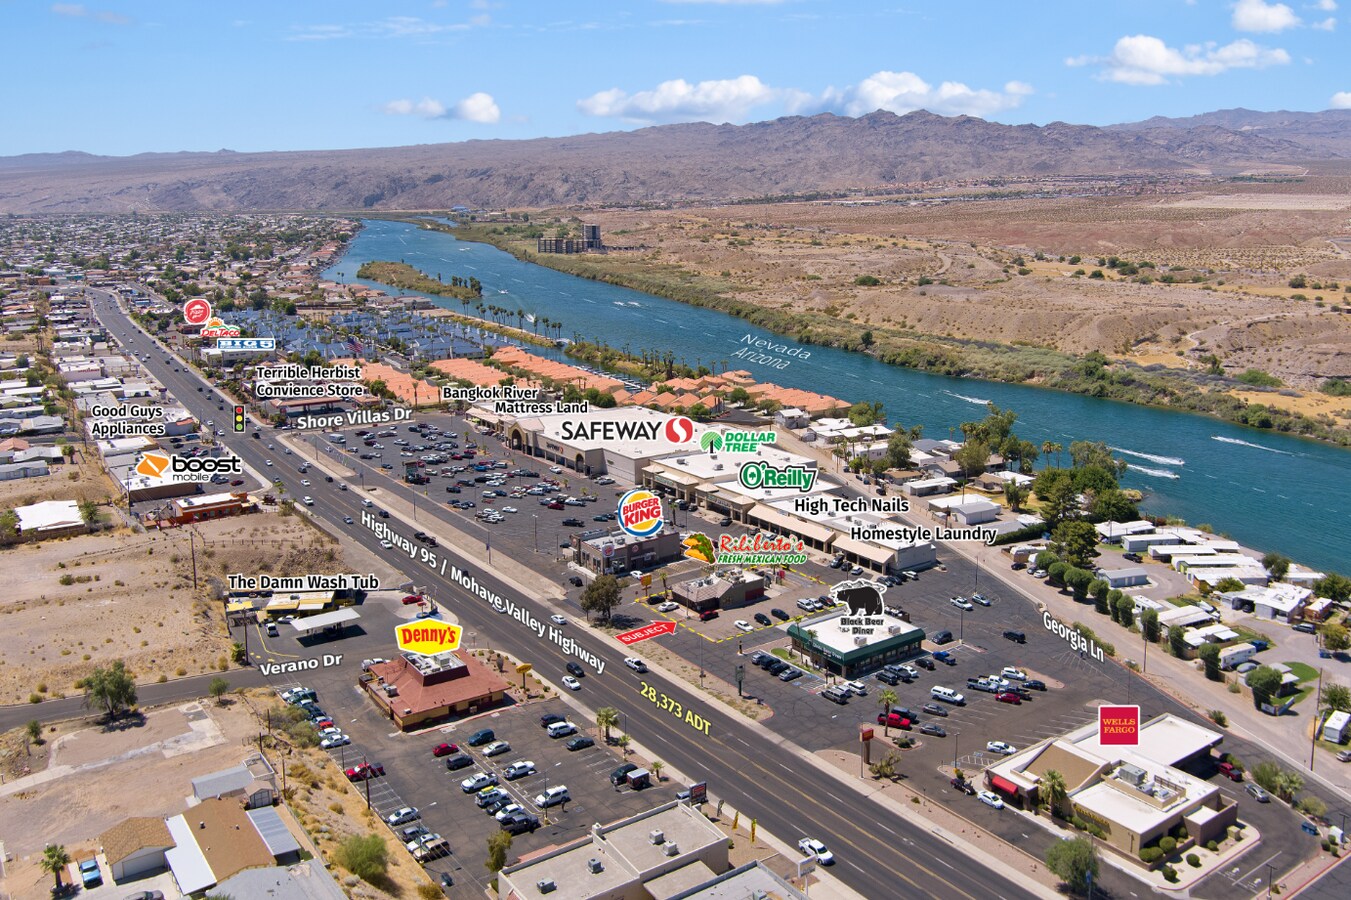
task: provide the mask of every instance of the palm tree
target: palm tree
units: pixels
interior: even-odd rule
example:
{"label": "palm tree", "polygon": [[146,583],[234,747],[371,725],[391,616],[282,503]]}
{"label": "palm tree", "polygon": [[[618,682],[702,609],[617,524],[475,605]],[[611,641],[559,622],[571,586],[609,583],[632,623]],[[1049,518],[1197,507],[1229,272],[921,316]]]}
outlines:
{"label": "palm tree", "polygon": [[653,761],[648,767],[655,778],[660,782],[661,780],[661,772],[665,765],[660,761]]}
{"label": "palm tree", "polygon": [[599,729],[603,729],[605,737],[606,743],[610,743],[610,729],[619,725],[619,712],[616,708],[610,707],[603,707],[597,710],[596,717],[596,724]]}
{"label": "palm tree", "polygon": [[1041,779],[1041,791],[1047,802],[1053,816],[1059,816],[1068,797],[1066,784],[1063,775],[1056,770],[1052,769],[1047,771]]}
{"label": "palm tree", "polygon": [[53,875],[55,880],[55,888],[59,891],[63,886],[62,874],[72,860],[63,845],[48,845],[45,849],[40,865],[43,870]]}
{"label": "palm tree", "polygon": [[1060,461],[1059,455],[1063,449],[1062,444],[1052,441],[1044,441],[1041,448],[1043,456],[1048,458],[1051,453],[1057,454],[1057,469]]}
{"label": "palm tree", "polygon": [[889,715],[893,706],[899,701],[898,693],[888,687],[879,694],[879,701],[884,708],[884,714],[883,718],[884,728],[884,735],[889,735]]}

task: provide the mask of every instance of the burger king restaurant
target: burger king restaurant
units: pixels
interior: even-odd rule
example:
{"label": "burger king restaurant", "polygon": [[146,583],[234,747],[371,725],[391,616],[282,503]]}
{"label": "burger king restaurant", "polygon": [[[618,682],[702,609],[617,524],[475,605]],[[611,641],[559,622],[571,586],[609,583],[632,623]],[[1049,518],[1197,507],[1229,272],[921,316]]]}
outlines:
{"label": "burger king restaurant", "polygon": [[666,527],[655,534],[641,538],[632,536],[619,529],[596,529],[571,536],[574,562],[597,574],[624,574],[632,570],[660,565],[683,557],[683,546],[679,534],[672,528]]}

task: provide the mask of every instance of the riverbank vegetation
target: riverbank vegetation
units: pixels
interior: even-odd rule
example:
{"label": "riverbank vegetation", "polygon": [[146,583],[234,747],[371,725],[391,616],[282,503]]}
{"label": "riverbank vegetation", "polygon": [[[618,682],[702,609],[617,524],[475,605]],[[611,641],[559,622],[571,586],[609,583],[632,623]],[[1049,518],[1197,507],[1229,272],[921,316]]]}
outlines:
{"label": "riverbank vegetation", "polygon": [[447,296],[465,300],[482,298],[482,288],[477,278],[452,275],[450,283],[443,282],[440,272],[434,278],[403,262],[373,260],[365,263],[358,269],[357,277],[374,281],[404,290],[409,290],[441,296]]}
{"label": "riverbank vegetation", "polygon": [[819,311],[759,305],[736,297],[743,289],[731,281],[730,271],[714,278],[659,260],[660,250],[647,254],[540,254],[535,251],[536,238],[552,233],[548,225],[526,219],[511,222],[467,223],[455,228],[423,220],[422,227],[454,233],[459,239],[489,243],[521,259],[585,278],[623,286],[681,302],[718,310],[805,344],[828,346],[872,355],[883,362],[944,375],[1032,385],[1113,400],[1205,414],[1233,423],[1351,446],[1351,431],[1326,414],[1315,417],[1235,397],[1227,391],[1265,387],[1210,371],[1190,371],[1113,359],[1097,351],[1081,356],[1046,347],[926,334],[891,323],[873,323],[865,330],[854,321]]}

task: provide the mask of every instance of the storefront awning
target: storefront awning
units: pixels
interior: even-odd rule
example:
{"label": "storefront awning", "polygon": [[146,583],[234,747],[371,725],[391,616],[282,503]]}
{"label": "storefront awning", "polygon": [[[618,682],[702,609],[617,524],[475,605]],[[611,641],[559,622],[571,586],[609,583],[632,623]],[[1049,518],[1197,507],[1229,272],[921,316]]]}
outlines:
{"label": "storefront awning", "polygon": [[757,504],[747,513],[750,519],[785,535],[794,535],[826,545],[836,533],[828,527],[784,513],[764,504]]}
{"label": "storefront awning", "polygon": [[833,549],[839,552],[851,553],[860,558],[865,559],[879,565],[885,565],[895,561],[895,552],[886,547],[857,540],[836,533],[836,537],[833,544]]}
{"label": "storefront awning", "polygon": [[1020,790],[1019,786],[1004,778],[993,774],[989,779],[990,786],[996,790],[1012,795],[1016,795],[1020,794]]}

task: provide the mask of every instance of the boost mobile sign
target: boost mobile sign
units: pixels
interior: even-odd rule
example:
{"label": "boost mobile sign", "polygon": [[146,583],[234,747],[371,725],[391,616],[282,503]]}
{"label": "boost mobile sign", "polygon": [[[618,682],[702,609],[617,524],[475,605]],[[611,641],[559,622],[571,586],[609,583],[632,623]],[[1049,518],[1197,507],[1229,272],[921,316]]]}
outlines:
{"label": "boost mobile sign", "polygon": [[191,482],[209,482],[214,475],[239,475],[243,472],[241,460],[236,456],[220,457],[185,457],[151,452],[143,454],[134,471],[140,475],[152,478]]}

